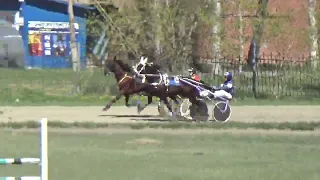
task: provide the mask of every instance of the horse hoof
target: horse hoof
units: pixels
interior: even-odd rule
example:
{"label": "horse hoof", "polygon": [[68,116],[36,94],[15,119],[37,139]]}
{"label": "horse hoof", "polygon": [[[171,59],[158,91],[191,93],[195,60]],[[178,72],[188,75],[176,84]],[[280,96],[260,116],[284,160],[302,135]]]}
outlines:
{"label": "horse hoof", "polygon": [[176,117],[176,113],[172,112],[169,112],[168,115],[172,117]]}
{"label": "horse hoof", "polygon": [[137,106],[137,110],[138,114],[140,114],[142,110],[141,106],[138,104]]}
{"label": "horse hoof", "polygon": [[102,111],[108,111],[109,108],[103,108]]}

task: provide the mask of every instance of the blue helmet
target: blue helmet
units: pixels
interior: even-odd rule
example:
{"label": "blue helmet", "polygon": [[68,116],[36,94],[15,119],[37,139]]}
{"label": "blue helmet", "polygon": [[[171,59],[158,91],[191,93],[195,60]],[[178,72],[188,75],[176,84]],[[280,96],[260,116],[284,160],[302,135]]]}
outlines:
{"label": "blue helmet", "polygon": [[232,73],[230,72],[225,72],[224,75],[227,79],[228,81],[232,80]]}

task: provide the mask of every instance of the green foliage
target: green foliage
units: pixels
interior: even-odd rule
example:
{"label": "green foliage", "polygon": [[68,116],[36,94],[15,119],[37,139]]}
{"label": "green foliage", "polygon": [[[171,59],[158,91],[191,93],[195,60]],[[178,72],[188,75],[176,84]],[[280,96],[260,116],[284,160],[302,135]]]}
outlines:
{"label": "green foliage", "polygon": [[166,61],[169,59],[173,59],[176,61],[169,66],[169,70],[173,71],[177,69],[181,71],[179,64],[187,62],[192,48],[191,36],[195,30],[198,21],[207,19],[208,21],[212,21],[212,3],[195,1],[171,1],[167,3],[163,3],[151,0],[143,0],[135,2],[137,7],[120,9],[121,11],[105,14],[108,18],[105,24],[90,24],[93,26],[102,26],[102,29],[108,27],[108,37],[111,37],[110,46],[112,48],[112,52],[118,52],[120,51],[131,52],[135,54],[148,54],[149,56],[153,56],[156,50],[158,53],[155,58],[160,62],[167,65]]}

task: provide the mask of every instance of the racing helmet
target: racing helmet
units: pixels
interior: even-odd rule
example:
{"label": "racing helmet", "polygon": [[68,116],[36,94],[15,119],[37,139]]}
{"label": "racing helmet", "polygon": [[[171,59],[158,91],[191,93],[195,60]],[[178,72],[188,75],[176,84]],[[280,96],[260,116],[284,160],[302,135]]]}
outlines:
{"label": "racing helmet", "polygon": [[232,80],[232,73],[230,72],[226,72],[225,71],[224,76],[228,81]]}

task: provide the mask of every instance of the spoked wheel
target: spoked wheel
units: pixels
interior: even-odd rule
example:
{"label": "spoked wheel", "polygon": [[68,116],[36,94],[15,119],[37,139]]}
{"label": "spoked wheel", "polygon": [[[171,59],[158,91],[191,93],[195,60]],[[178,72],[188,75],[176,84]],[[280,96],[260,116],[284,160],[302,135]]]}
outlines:
{"label": "spoked wheel", "polygon": [[191,103],[189,100],[190,99],[184,99],[180,106],[180,115],[185,118],[189,120],[192,120],[192,118],[190,114],[190,108],[192,104]]}
{"label": "spoked wheel", "polygon": [[213,110],[213,114],[212,115],[214,120],[220,122],[226,122],[230,119],[231,113],[232,112],[229,103],[221,101],[220,101],[216,103]]}

